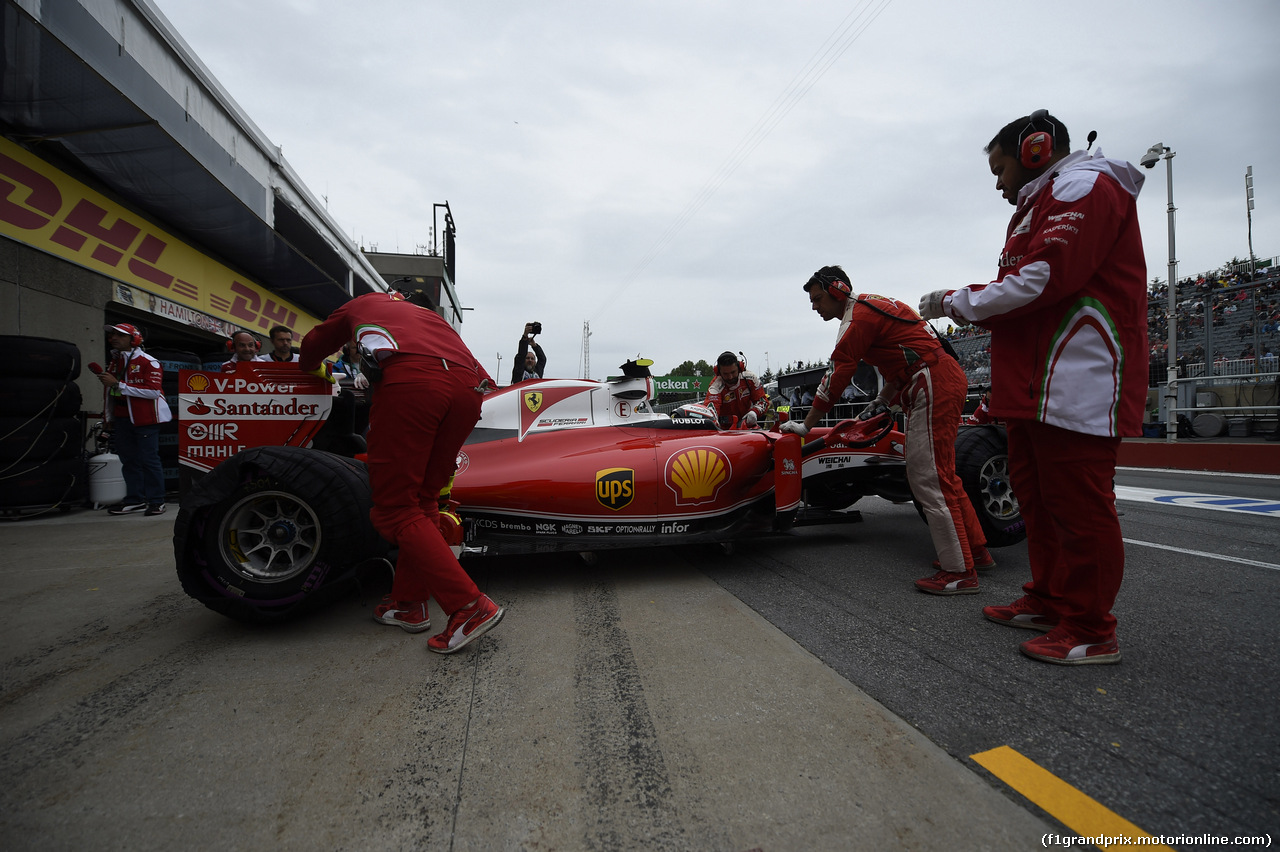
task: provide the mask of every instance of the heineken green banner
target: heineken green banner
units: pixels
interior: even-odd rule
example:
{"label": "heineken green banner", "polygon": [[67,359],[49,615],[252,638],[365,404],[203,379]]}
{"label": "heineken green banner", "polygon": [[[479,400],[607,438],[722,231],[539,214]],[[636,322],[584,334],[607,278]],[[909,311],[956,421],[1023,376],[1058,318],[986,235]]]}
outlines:
{"label": "heineken green banner", "polygon": [[710,376],[701,377],[693,376],[655,376],[653,379],[656,393],[660,394],[671,393],[685,394],[691,397],[705,395],[712,379]]}

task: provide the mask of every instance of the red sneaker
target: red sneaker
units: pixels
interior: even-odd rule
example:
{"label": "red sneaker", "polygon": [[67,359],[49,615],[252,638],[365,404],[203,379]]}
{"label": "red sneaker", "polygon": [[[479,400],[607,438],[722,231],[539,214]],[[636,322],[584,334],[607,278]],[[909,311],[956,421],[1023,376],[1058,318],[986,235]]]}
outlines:
{"label": "red sneaker", "polygon": [[428,649],[434,652],[444,654],[456,652],[497,625],[506,612],[483,594],[472,604],[451,614],[445,631],[428,639]]}
{"label": "red sneaker", "polygon": [[[994,558],[985,547],[980,547],[972,556],[975,570],[987,570],[996,567],[996,562]],[[941,565],[940,560],[935,559],[931,566],[936,570],[941,570]]]}
{"label": "red sneaker", "polygon": [[994,622],[1009,626],[1043,631],[1047,632],[1052,630],[1057,626],[1057,622],[1052,617],[1041,614],[1031,604],[1029,599],[1025,596],[1006,606],[987,606],[982,609],[985,617]]}
{"label": "red sneaker", "polygon": [[1028,656],[1047,662],[1062,665],[1109,664],[1120,662],[1121,656],[1115,637],[1102,642],[1086,642],[1072,635],[1061,625],[1044,635],[1021,643],[1020,650]]}
{"label": "red sneaker", "polygon": [[969,569],[964,572],[951,572],[939,570],[936,574],[915,581],[916,587],[922,591],[938,595],[975,594],[979,591],[979,581],[975,570]]}
{"label": "red sneaker", "polygon": [[398,626],[410,633],[419,633],[430,629],[430,622],[426,602],[410,602],[394,601],[389,596],[385,596],[380,604],[375,607],[374,614],[374,620],[387,625]]}

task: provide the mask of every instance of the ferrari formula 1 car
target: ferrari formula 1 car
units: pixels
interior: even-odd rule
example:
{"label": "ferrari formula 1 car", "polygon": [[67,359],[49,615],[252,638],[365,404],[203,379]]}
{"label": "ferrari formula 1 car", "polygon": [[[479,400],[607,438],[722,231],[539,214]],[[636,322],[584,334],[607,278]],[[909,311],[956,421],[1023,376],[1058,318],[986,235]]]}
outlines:
{"label": "ferrari formula 1 car", "polygon": [[[592,554],[614,548],[732,541],[782,532],[796,525],[858,521],[861,515],[847,509],[866,495],[900,502],[913,500],[904,475],[903,437],[891,415],[812,430],[803,444],[797,435],[757,430],[720,430],[710,409],[690,404],[668,415],[652,410],[653,382],[645,366],[629,362],[622,378],[607,381],[551,380],[524,382],[487,396],[479,422],[459,454],[452,492],[442,501],[441,529],[464,559],[486,555],[565,551]],[[389,550],[367,520],[372,499],[363,463],[343,455],[293,446],[260,446],[242,450],[217,464],[183,496],[174,534],[178,574],[186,591],[215,610],[242,621],[269,621],[292,615],[343,588],[362,564],[383,558]],[[992,425],[961,428],[956,465],[993,547],[1022,540],[1022,521],[1008,482],[1004,430]],[[181,405],[190,411],[244,410],[246,406],[182,394]],[[324,433],[294,427],[292,431],[324,445]],[[216,424],[204,423],[199,434],[217,434]],[[304,409],[301,404],[275,403],[284,410]],[[217,390],[196,377],[194,386]]]}

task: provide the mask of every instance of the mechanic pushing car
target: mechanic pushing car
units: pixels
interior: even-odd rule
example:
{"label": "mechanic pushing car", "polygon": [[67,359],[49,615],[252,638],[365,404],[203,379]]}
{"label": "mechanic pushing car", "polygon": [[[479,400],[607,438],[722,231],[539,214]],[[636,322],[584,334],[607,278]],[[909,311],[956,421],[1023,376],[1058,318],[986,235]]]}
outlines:
{"label": "mechanic pushing car", "polygon": [[858,416],[865,421],[896,402],[906,411],[905,454],[908,480],[912,493],[921,506],[939,559],[934,563],[936,574],[914,581],[918,589],[936,595],[973,594],[980,589],[975,568],[994,567],[979,521],[955,471],[955,445],[967,389],[966,375],[931,328],[913,308],[897,300],[872,294],[854,294],[847,274],[837,265],[820,268],[804,285],[813,309],[825,320],[842,319],[830,369],[822,379],[811,408],[803,422],[787,421],[781,430],[805,435],[838,400],[838,389],[847,387],[862,359],[879,370],[886,384]]}
{"label": "mechanic pushing car", "polygon": [[731,351],[725,351],[719,355],[714,370],[715,376],[709,387],[704,403],[714,411],[721,428],[732,428],[749,429],[756,428],[769,408],[769,397],[758,377],[746,369],[745,361]]}
{"label": "mechanic pushing car", "polygon": [[498,624],[505,612],[481,592],[460,565],[438,527],[437,498],[454,473],[457,454],[480,417],[482,397],[494,383],[451,326],[427,306],[426,294],[420,291],[363,294],[341,306],[303,338],[299,368],[332,379],[320,362],[354,338],[373,361],[379,377],[372,398],[368,436],[368,472],[373,502],[370,520],[381,535],[400,549],[391,592],[374,610],[374,620],[415,633],[430,629],[427,602],[433,595],[448,617],[446,630],[428,639],[428,649],[441,654],[454,653]]}

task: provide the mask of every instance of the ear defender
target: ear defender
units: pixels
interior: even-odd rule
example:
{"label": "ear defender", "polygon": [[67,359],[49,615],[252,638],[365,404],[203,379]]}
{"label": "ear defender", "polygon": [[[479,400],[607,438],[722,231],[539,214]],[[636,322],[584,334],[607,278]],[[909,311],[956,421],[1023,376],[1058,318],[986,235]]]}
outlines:
{"label": "ear defender", "polygon": [[[1035,130],[1035,122],[1046,120],[1048,114],[1047,110],[1041,109],[1032,113],[1020,137],[1019,144],[1019,161],[1022,166],[1030,170],[1038,170],[1048,163],[1052,156],[1054,148],[1052,131]],[[1052,122],[1046,122],[1054,130]]]}
{"label": "ear defender", "polygon": [[823,287],[826,292],[839,302],[844,302],[849,298],[852,292],[849,283],[837,277],[832,276],[823,281]]}

